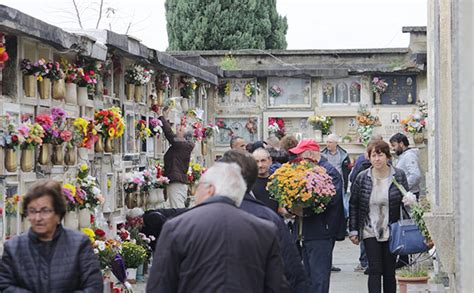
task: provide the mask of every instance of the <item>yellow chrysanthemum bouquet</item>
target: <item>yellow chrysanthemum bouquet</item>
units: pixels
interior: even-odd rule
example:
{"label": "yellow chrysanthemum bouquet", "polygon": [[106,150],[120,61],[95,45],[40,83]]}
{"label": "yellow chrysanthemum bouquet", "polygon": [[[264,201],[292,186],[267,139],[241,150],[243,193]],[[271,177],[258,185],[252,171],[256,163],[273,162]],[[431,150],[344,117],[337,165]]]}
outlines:
{"label": "yellow chrysanthemum bouquet", "polygon": [[327,173],[325,169],[307,160],[301,160],[291,163],[285,163],[270,176],[267,188],[271,196],[283,206],[290,209],[299,208],[312,208],[317,215],[324,212],[328,204],[336,193],[336,189],[331,178]]}

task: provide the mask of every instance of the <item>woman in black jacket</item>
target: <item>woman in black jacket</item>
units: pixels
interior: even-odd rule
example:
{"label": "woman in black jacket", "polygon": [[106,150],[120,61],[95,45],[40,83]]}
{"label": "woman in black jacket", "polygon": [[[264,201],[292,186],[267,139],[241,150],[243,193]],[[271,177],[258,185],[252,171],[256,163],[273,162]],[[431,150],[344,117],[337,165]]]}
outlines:
{"label": "woman in black jacket", "polygon": [[403,203],[412,199],[403,196],[401,192],[393,183],[393,178],[408,190],[407,180],[403,171],[392,167],[388,162],[391,158],[389,145],[383,141],[376,141],[369,145],[368,154],[372,167],[360,173],[351,187],[351,193],[349,215],[350,240],[357,245],[362,239],[366,249],[369,267],[369,273],[368,288],[370,293],[381,293],[381,279],[383,275],[383,293],[396,293],[395,269],[396,260],[389,250],[388,240],[390,235],[389,225],[400,219],[400,209]]}
{"label": "woman in black jacket", "polygon": [[103,282],[98,259],[94,254],[89,238],[84,233],[62,228],[61,221],[66,212],[66,202],[59,182],[52,180],[44,180],[35,184],[26,194],[23,204],[24,212],[31,224],[30,230],[5,242],[4,250],[0,266],[0,292],[32,292],[43,293],[56,292],[60,293],[73,292],[87,292],[94,293],[103,291]]}

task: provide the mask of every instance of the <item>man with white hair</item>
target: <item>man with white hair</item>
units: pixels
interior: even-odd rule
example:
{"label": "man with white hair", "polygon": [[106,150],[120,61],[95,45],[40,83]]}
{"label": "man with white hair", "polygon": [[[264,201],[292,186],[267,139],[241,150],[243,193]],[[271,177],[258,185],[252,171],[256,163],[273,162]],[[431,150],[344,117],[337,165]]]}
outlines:
{"label": "man with white hair", "polygon": [[247,188],[238,165],[234,163],[215,163],[200,179],[196,192],[196,207],[166,222],[164,226],[156,247],[149,279],[147,283],[147,292],[281,292],[287,285],[284,278],[276,225],[251,215],[238,208],[242,201]]}
{"label": "man with white hair", "polygon": [[337,171],[341,174],[344,184],[344,193],[348,192],[347,191],[348,185],[349,180],[348,179],[349,174],[351,170],[351,162],[349,157],[347,151],[338,145],[340,139],[338,135],[334,134],[330,134],[327,139],[327,147],[321,151],[321,153]]}

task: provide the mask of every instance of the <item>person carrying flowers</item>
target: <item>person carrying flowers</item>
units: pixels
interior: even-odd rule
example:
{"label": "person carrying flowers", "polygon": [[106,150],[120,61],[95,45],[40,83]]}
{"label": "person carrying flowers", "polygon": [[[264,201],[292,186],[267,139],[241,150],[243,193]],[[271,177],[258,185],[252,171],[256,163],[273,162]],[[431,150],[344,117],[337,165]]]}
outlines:
{"label": "person carrying flowers", "polygon": [[[293,184],[294,188],[295,198],[284,196],[276,199],[300,218],[302,223],[300,229],[300,239],[303,243],[303,259],[311,284],[311,292],[325,293],[329,292],[330,277],[332,265],[332,254],[334,246],[336,240],[341,240],[345,239],[346,226],[343,207],[343,183],[340,173],[320,154],[320,146],[312,139],[302,139],[295,148],[290,148],[289,152],[298,156],[297,158],[284,165],[271,176],[268,188],[270,193],[274,192],[272,187],[273,179],[287,168],[292,168],[291,174],[296,175],[299,169],[304,169],[302,180],[293,180],[288,184]],[[307,183],[303,186],[296,186],[302,181]]]}

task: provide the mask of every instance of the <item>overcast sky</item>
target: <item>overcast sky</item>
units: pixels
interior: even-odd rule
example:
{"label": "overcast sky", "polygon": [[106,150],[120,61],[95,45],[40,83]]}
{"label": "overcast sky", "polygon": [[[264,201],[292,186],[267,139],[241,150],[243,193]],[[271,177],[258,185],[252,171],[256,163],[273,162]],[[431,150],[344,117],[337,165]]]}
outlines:
{"label": "overcast sky", "polygon": [[[277,9],[281,15],[287,16],[289,28],[287,35],[288,49],[330,49],[408,47],[409,35],[402,33],[402,26],[425,26],[427,22],[427,0],[277,0]],[[110,28],[119,33],[125,33],[129,26],[129,34],[138,38],[149,47],[164,51],[168,47],[164,4],[164,0],[104,0],[104,9],[113,8],[114,12],[109,9],[108,16],[104,14],[100,24],[100,28]],[[62,28],[79,28],[78,22],[72,0],[0,0],[0,3],[14,8],[39,19]],[[99,0],[76,0],[81,16],[84,28],[95,28],[98,18]]]}

